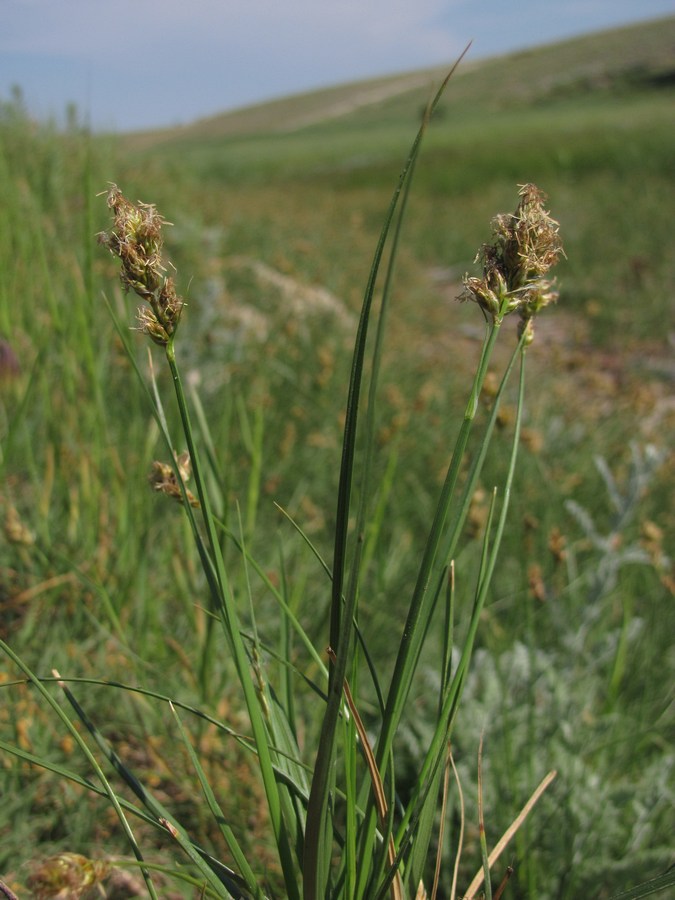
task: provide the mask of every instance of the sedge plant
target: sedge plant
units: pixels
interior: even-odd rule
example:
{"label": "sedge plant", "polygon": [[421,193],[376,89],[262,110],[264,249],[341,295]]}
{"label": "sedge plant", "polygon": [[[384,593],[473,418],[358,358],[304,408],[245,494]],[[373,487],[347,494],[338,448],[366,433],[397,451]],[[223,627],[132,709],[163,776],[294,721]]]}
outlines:
{"label": "sedge plant", "polygon": [[[408,193],[426,125],[441,91],[429,109],[395,188],[374,255],[356,335],[347,395],[335,517],[333,559],[322,564],[329,625],[318,646],[308,637],[306,612],[289,605],[283,577],[270,579],[249,552],[243,526],[238,531],[225,521],[211,486],[223,482],[206,415],[196,395],[188,390],[180,362],[181,320],[188,313],[163,255],[163,230],[167,223],[152,204],[132,203],[115,184],[106,193],[114,224],[99,239],[120,262],[123,289],[140,297],[137,328],[157,348],[168,371],[179,427],[172,432],[153,362],[149,379],[129,350],[167,453],[152,464],[152,489],[177,501],[175,512],[186,516],[208,590],[209,637],[197,650],[203,655],[221,654],[230,658],[249,728],[245,737],[219,722],[223,739],[237,739],[256,761],[278,865],[275,884],[244,849],[234,823],[238,817],[218,800],[194,747],[187,721],[188,712],[216,721],[208,709],[192,710],[178,699],[153,694],[157,703],[166,703],[195,771],[195,778],[222,838],[223,854],[204,847],[153,794],[101,733],[100,726],[67,677],[55,672],[52,677],[76,716],[78,728],[52,696],[45,678],[37,675],[3,642],[1,646],[47,703],[88,759],[96,778],[88,780],[6,744],[3,748],[87,787],[113,804],[151,896],[157,896],[150,863],[131,826],[133,816],[156,827],[175,844],[186,865],[174,874],[210,897],[258,898],[283,895],[294,900],[405,898],[423,896],[440,864],[431,857],[440,809],[448,804],[450,741],[483,610],[490,597],[514,479],[524,405],[527,349],[535,338],[535,317],[558,296],[548,272],[563,253],[557,223],[545,208],[545,195],[533,184],[522,185],[515,212],[493,220],[493,238],[478,253],[482,274],[465,277],[461,299],[474,303],[484,326],[483,342],[413,584],[386,680],[369,651],[370,637],[358,614],[364,581],[364,534],[368,533],[375,482],[377,389],[398,248]],[[516,412],[503,482],[494,486],[486,531],[475,572],[455,564],[473,496],[482,473],[503,396],[517,371]],[[434,653],[439,674],[436,724],[414,783],[401,792],[397,769],[397,742],[421,659],[427,668]],[[479,416],[479,400],[497,341],[512,339],[513,345],[485,420]],[[250,584],[255,573],[278,604],[278,622],[260,625]],[[319,724],[298,721],[304,707],[295,701],[299,683],[310,683]],[[471,888],[492,897],[490,868],[499,854],[483,846],[484,867]],[[515,340],[502,332],[504,320],[513,314],[520,321]],[[281,666],[267,664],[272,637],[277,637]],[[118,794],[110,770],[129,788],[135,800]],[[316,735],[316,744],[301,746],[299,734]],[[471,598],[460,614],[457,595]],[[310,542],[297,522],[297,540]],[[125,326],[117,324],[121,338],[128,343]],[[229,562],[234,551],[239,561],[235,571]],[[433,641],[441,621],[444,638]]]}

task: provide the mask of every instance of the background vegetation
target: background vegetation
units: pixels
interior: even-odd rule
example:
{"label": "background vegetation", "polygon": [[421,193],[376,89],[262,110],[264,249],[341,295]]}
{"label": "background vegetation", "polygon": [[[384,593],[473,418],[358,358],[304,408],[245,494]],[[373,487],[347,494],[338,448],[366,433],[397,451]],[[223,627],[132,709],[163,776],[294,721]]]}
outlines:
{"label": "background vegetation", "polygon": [[[559,306],[542,317],[531,353],[527,425],[506,544],[453,741],[470,823],[475,823],[476,747],[485,732],[484,783],[488,840],[497,838],[548,769],[560,773],[513,847],[510,897],[604,897],[663,870],[673,861],[673,568],[672,439],[675,258],[672,252],[674,19],[465,67],[449,88],[420,158],[402,249],[382,381],[378,454],[387,504],[363,606],[364,625],[379,636],[375,654],[384,668],[404,611],[395,606],[413,574],[480,343],[479,311],[454,302],[494,213],[513,209],[518,183],[535,182],[547,192],[565,244]],[[202,396],[216,451],[232,480],[217,487],[234,524],[238,502],[248,547],[265,571],[286,579],[296,612],[320,648],[327,632],[328,592],[317,562],[275,504],[297,520],[325,559],[330,549],[349,358],[361,296],[386,205],[437,72],[346,87],[204,122],[180,131],[114,138],[90,137],[74,111],[66,131],[32,122],[17,93],[0,107],[0,333],[1,504],[6,541],[0,546],[0,633],[40,674],[116,680],[148,688],[208,710],[235,730],[247,728],[227,659],[217,654],[207,679],[199,675],[205,637],[204,588],[179,509],[147,487],[159,437],[101,296],[104,291],[124,322],[132,319],[112,261],[94,242],[109,216],[99,192],[115,180],[128,196],[155,203],[172,222],[169,251],[188,302],[180,351]],[[0,874],[25,886],[29,863],[60,849],[97,856],[127,851],[113,816],[100,799],[5,753],[0,760]],[[189,819],[205,844],[219,841],[164,706],[110,687],[91,687],[102,730],[167,805]],[[241,834],[274,881],[274,855],[264,847],[263,799],[246,755],[203,722],[197,733],[198,751],[218,793],[241,809]],[[0,739],[76,768],[74,749],[8,661],[1,666]],[[415,686],[401,757],[415,773],[434,714],[430,670]],[[506,464],[507,439],[491,455],[457,567],[478,555],[492,481]],[[259,584],[253,590],[266,643],[276,641],[275,608]],[[477,836],[470,825],[463,874],[467,881],[480,863]],[[170,861],[173,849],[149,831],[158,860]],[[138,361],[147,367],[146,348],[138,339]],[[446,834],[450,861],[456,829]]]}

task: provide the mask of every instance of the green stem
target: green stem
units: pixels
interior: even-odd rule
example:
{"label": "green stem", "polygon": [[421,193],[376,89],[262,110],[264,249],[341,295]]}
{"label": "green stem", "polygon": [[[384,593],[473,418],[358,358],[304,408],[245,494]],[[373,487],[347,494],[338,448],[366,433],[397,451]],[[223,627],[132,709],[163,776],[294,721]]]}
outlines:
{"label": "green stem", "polygon": [[166,355],[171,373],[197,491],[201,506],[216,584],[210,579],[212,595],[230,645],[249,716],[257,753],[273,831],[279,852],[288,897],[292,900],[299,900],[297,878],[287,831],[282,815],[278,786],[275,778],[265,721],[258,700],[256,688],[249,665],[248,655],[242,638],[235,604],[225,567],[215,521],[203,477],[199,454],[195,441],[188,408],[175,356],[173,337],[166,347]]}
{"label": "green stem", "polygon": [[[464,416],[438,502],[434,518],[425,547],[401,640],[392,677],[376,753],[377,766],[384,781],[386,761],[390,758],[393,739],[402,715],[412,682],[412,677],[418,661],[426,628],[424,624],[427,618],[430,594],[429,588],[448,516],[451,502],[456,488],[462,461],[478,406],[478,401],[489,363],[500,329],[500,320],[488,323],[480,358],[470,392]],[[372,794],[363,831],[362,851],[372,846],[377,820]],[[358,896],[364,896],[368,873],[365,865],[361,872]]]}
{"label": "green stem", "polygon": [[433,522],[424,552],[400,644],[387,702],[383,727],[378,744],[378,765],[382,765],[390,750],[393,737],[403,711],[410,687],[411,677],[418,660],[423,629],[418,628],[442,537],[450,506],[457,484],[461,464],[476,413],[478,400],[500,327],[496,324],[489,327],[463,420],[439,499]]}
{"label": "green stem", "polygon": [[305,851],[303,860],[305,900],[324,900],[330,863],[332,836],[327,816],[328,802],[334,775],[337,721],[342,702],[342,687],[347,668],[354,611],[354,596],[348,597],[343,609],[342,602],[356,433],[366,339],[373,295],[384,248],[399,198],[418,153],[429,119],[452,75],[467,51],[467,47],[445,78],[433,99],[416,137],[389,206],[375,252],[366,289],[356,338],[348,396],[337,506],[330,625],[330,644],[336,655],[336,662],[330,666],[328,695],[315,764],[307,816]]}
{"label": "green stem", "polygon": [[515,353],[520,355],[520,373],[516,417],[509,466],[505,481],[502,505],[493,542],[487,553],[487,536],[469,629],[463,645],[462,654],[455,673],[447,689],[439,716],[439,724],[420,770],[416,791],[413,795],[397,832],[397,846],[403,840],[418,807],[424,798],[424,788],[434,777],[437,766],[444,757],[444,749],[450,736],[452,727],[458,708],[471,657],[480,618],[492,580],[507,517],[520,440],[520,435],[524,405],[525,377],[525,344],[522,338]]}

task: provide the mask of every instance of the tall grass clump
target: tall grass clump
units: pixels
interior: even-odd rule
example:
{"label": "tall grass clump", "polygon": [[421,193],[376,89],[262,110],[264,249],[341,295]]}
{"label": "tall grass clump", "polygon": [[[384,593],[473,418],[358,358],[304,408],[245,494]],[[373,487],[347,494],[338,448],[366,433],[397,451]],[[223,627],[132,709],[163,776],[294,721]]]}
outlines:
{"label": "tall grass clump", "polygon": [[[373,401],[380,344],[377,339],[371,373],[370,400],[361,473],[356,470],[357,428],[374,289],[383,243],[379,246],[367,291],[355,350],[347,406],[332,569],[327,683],[313,683],[325,703],[316,756],[307,774],[295,738],[299,727],[293,716],[293,685],[284,705],[264,670],[254,607],[249,608],[250,637],[244,636],[237,597],[249,591],[245,583],[236,588],[227,572],[222,543],[224,534],[207,487],[208,474],[184,389],[176,353],[176,338],[184,305],[166,272],[161,253],[163,220],[152,205],[133,205],[113,186],[107,198],[115,218],[114,228],[101,239],[122,262],[122,283],[146,301],[138,313],[138,328],[166,352],[187,451],[171,460],[173,443],[157,395],[154,409],[166,440],[168,462],[155,463],[155,488],[183,501],[210,590],[211,611],[221,625],[246,706],[286,894],[305,897],[412,895],[423,878],[442,772],[447,763],[448,743],[482,608],[486,601],[505,521],[516,458],[523,400],[525,352],[534,337],[534,316],[556,297],[551,282],[544,277],[561,252],[556,224],[543,208],[543,195],[532,185],[524,186],[515,215],[498,217],[494,223],[495,241],[482,249],[483,276],[465,278],[465,298],[476,301],[486,320],[485,341],[417,577],[389,685],[384,690],[377,670],[361,671],[360,658],[368,662],[368,640],[358,627],[361,559],[360,535],[368,528],[367,511],[372,461]],[[438,662],[442,673],[438,723],[421,772],[405,808],[396,816],[395,736],[438,601],[445,603],[448,638],[454,625],[455,572],[452,562],[487,448],[503,390],[516,360],[520,363],[520,388],[511,459],[499,506],[494,501],[483,553],[473,584],[473,606],[459,661],[453,666],[450,642]],[[460,487],[460,469],[491,355],[505,316],[517,310],[520,317],[519,339],[503,378],[483,440],[464,483]],[[231,890],[237,879],[200,858],[178,824],[159,814],[159,821],[196,861],[213,888]],[[359,684],[366,676],[380,701],[379,730],[373,749],[358,708]],[[228,844],[249,892],[260,891],[259,883],[231,835]],[[289,617],[284,630],[297,631],[307,644],[300,622]],[[190,468],[194,477],[196,496],[185,486]],[[340,862],[334,862],[336,847],[343,848]],[[355,540],[349,525],[355,515]],[[280,597],[282,616],[289,613]],[[397,193],[386,225],[392,220]]]}
{"label": "tall grass clump", "polygon": [[[475,746],[479,763],[477,822],[465,822],[463,792],[452,751],[452,733],[466,691],[474,703],[472,657],[500,568],[500,553],[516,478],[525,404],[527,350],[536,339],[536,318],[558,296],[550,271],[563,253],[559,232],[538,186],[522,184],[515,211],[492,220],[492,239],[479,250],[480,274],[465,276],[461,299],[473,305],[483,340],[456,419],[438,495],[428,511],[419,558],[411,559],[405,597],[391,597],[375,617],[363,614],[373,588],[373,572],[403,553],[384,539],[397,472],[395,453],[378,442],[381,367],[407,201],[423,135],[437,96],[422,125],[390,200],[363,296],[346,391],[340,462],[335,464],[332,558],[326,558],[299,517],[281,509],[283,527],[311,560],[311,578],[294,570],[287,541],[279,541],[277,570],[269,567],[273,553],[258,557],[265,407],[242,404],[236,383],[224,384],[216,406],[201,403],[195,371],[185,366],[189,302],[181,295],[164,250],[165,220],[153,204],[131,202],[115,184],[106,192],[113,223],[99,239],[120,263],[123,291],[140,299],[134,330],[150,340],[142,353],[131,339],[124,305],[109,301],[120,350],[119,367],[134,403],[153,417],[146,436],[130,425],[128,437],[147,455],[148,482],[165,506],[160,526],[137,536],[140,551],[128,560],[190,596],[189,628],[171,634],[171,618],[119,609],[113,592],[101,592],[107,630],[130,660],[135,684],[79,677],[67,660],[48,676],[4,639],[0,645],[53,722],[52,729],[84,759],[89,771],[85,777],[72,762],[54,763],[46,750],[29,749],[18,739],[0,745],[30,767],[45,767],[70,786],[103,799],[130,851],[124,867],[137,866],[149,897],[164,896],[167,875],[176,891],[211,897],[357,898],[502,895],[510,872],[501,857],[556,774],[532,780],[514,801],[518,812],[493,847],[488,844],[483,773],[491,748]],[[45,859],[29,879],[35,896],[82,896],[110,876],[120,859],[93,860],[69,851]],[[161,790],[147,773],[160,726],[193,772],[189,810],[181,810],[164,778]],[[100,693],[113,692],[136,711],[148,735],[145,748],[132,747],[99,709]],[[434,713],[412,776],[401,745],[416,716],[411,691],[422,684]],[[490,451],[505,455],[497,463],[478,554],[462,554],[477,490],[487,476]],[[146,632],[164,628],[166,689],[142,683],[154,660],[137,657],[152,646]],[[235,470],[217,412],[242,434],[247,465]],[[476,825],[481,866],[464,884],[463,835]],[[505,397],[516,397],[507,442],[493,440]],[[390,643],[383,655],[377,623],[385,620]],[[447,837],[452,843],[453,871],[443,874]],[[242,507],[231,501],[231,485],[244,483]],[[155,843],[166,849],[174,864],[155,860]],[[185,695],[179,690],[171,667],[185,673]],[[106,428],[104,398],[96,410]],[[140,581],[129,572],[130,596]],[[512,331],[504,326],[510,315],[519,325]],[[127,390],[117,373],[116,392]],[[151,454],[157,436],[162,452]],[[617,652],[616,680],[623,665]]]}

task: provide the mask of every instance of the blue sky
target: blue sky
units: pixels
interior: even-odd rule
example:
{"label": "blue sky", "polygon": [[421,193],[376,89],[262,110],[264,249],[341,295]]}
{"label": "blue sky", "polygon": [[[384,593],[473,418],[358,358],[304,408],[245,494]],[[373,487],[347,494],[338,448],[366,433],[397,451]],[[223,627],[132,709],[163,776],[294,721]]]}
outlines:
{"label": "blue sky", "polygon": [[37,0],[0,0],[0,98],[8,98],[12,84],[20,85],[32,114],[61,116],[68,102],[74,102],[96,128],[134,129],[182,123],[242,105],[326,85],[451,62],[471,39],[473,59],[651,18],[675,14],[675,0],[377,0]]}

